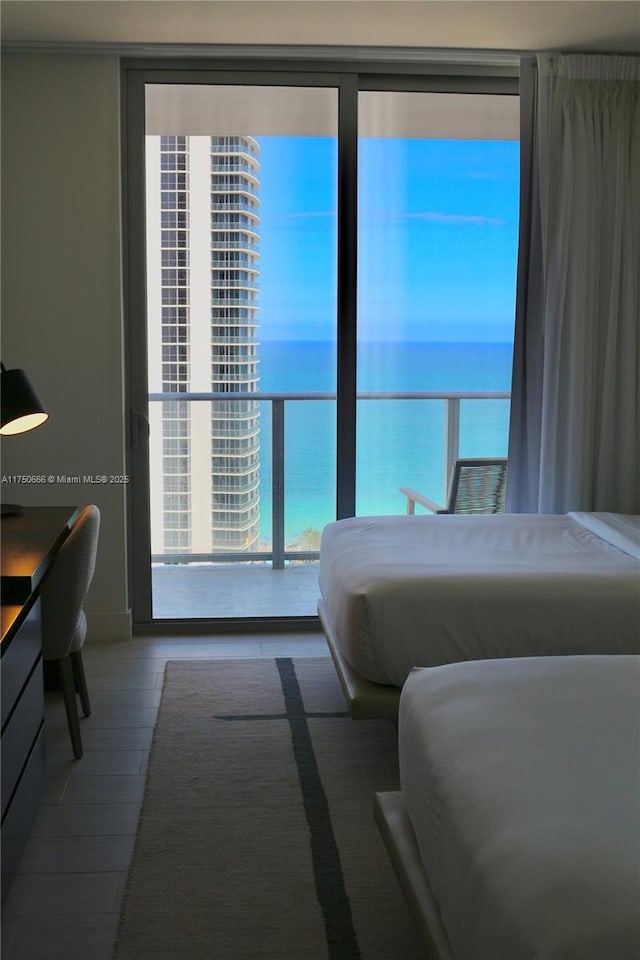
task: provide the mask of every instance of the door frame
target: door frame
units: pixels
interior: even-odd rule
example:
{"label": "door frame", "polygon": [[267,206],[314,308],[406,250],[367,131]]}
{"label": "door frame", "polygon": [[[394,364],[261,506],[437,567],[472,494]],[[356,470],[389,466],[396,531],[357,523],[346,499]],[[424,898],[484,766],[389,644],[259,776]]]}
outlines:
{"label": "door frame", "polygon": [[414,59],[410,51],[389,51],[389,59],[369,60],[362,54],[340,59],[313,50],[288,57],[279,52],[273,57],[226,48],[217,57],[125,59],[121,63],[123,272],[125,341],[125,410],[127,472],[131,479],[127,492],[127,524],[128,578],[134,633],[231,633],[320,629],[318,616],[294,617],[153,620],[152,612],[151,539],[149,516],[148,403],[146,324],[145,160],[145,120],[144,91],[146,83],[163,83],[333,87],[338,90],[337,299],[337,378],[336,519],[355,515],[356,481],[357,266],[357,203],[358,93],[364,90],[514,95],[518,93],[519,59],[512,54],[423,52],[424,60]]}

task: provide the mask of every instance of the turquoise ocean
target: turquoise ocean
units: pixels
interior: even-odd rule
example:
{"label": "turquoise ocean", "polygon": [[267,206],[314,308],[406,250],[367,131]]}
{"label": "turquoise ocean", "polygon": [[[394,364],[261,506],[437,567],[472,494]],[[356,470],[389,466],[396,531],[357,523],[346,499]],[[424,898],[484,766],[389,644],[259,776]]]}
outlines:
{"label": "turquoise ocean", "polygon": [[[357,409],[357,475],[356,514],[403,514],[406,505],[398,487],[410,485],[442,503],[445,493],[444,462],[445,400],[385,399],[359,399]],[[357,393],[411,393],[429,391],[511,391],[512,345],[508,343],[365,342],[358,345]],[[291,545],[308,528],[318,530],[335,518],[336,426],[335,400],[291,400],[285,404],[285,541]],[[334,393],[336,386],[336,343],[312,341],[265,341],[259,345],[261,393]],[[509,400],[462,400],[460,410],[460,456],[492,456],[507,455]],[[271,403],[264,401],[261,406],[260,449],[260,540],[271,541]]]}

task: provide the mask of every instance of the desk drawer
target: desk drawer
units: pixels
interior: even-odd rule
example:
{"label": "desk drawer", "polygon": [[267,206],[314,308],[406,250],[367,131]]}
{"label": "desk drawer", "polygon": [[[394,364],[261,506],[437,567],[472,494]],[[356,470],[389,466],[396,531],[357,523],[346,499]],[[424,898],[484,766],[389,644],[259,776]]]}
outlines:
{"label": "desk drawer", "polygon": [[45,757],[44,730],[41,730],[26,763],[21,779],[2,825],[1,848],[1,888],[3,901],[8,894],[11,882],[19,863],[22,851],[35,817],[44,790],[45,778]]}
{"label": "desk drawer", "polygon": [[1,719],[3,729],[8,718],[15,705],[31,671],[41,651],[41,625],[40,600],[37,600],[3,654],[0,663]]}
{"label": "desk drawer", "polygon": [[1,743],[1,801],[3,818],[20,777],[24,766],[43,723],[44,711],[44,700],[42,666],[41,656],[2,734]]}

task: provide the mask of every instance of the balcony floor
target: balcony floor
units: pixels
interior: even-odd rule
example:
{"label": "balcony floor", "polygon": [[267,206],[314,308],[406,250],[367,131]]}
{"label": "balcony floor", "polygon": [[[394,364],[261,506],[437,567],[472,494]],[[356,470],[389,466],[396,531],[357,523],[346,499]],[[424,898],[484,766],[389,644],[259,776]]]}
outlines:
{"label": "balcony floor", "polygon": [[298,617],[315,616],[319,594],[318,583],[318,564],[313,562],[289,564],[284,570],[273,570],[269,565],[258,563],[204,564],[153,564],[152,571],[153,619]]}

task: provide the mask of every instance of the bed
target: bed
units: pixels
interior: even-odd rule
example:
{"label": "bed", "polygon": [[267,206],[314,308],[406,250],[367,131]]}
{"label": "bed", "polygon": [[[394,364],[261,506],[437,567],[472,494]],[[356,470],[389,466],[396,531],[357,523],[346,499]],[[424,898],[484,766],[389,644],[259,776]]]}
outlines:
{"label": "bed", "polygon": [[428,957],[434,960],[640,960],[640,656],[585,656],[491,659],[414,670],[402,691],[399,719],[400,792],[376,795],[375,815],[399,879],[422,932]]}
{"label": "bed", "polygon": [[397,716],[400,691],[412,667],[490,658],[585,654],[640,654],[640,517],[606,513],[575,513],[564,515],[490,515],[396,516],[353,518],[334,522],[324,527],[320,549],[318,611],[351,714],[355,717]]}

